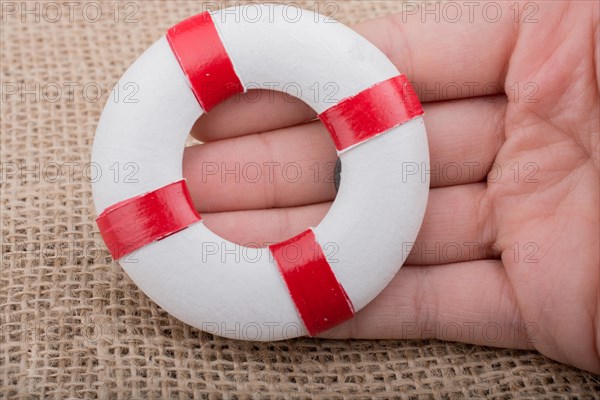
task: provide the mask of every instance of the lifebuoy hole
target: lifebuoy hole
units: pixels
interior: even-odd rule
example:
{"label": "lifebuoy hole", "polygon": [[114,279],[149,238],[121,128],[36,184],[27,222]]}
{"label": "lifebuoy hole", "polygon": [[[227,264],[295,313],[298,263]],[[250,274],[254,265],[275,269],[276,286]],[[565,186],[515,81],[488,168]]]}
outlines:
{"label": "lifebuoy hole", "polygon": [[[319,224],[330,209],[329,201],[335,198],[341,182],[341,163],[339,158],[333,161],[306,160],[306,150],[302,151],[303,144],[299,142],[289,144],[299,148],[284,160],[274,158],[286,149],[273,139],[266,146],[282,148],[271,149],[271,154],[261,154],[255,145],[256,135],[290,135],[288,128],[295,129],[307,123],[316,124],[316,113],[304,102],[291,93],[259,89],[253,89],[243,94],[235,95],[198,119],[191,131],[187,146],[211,142],[216,151],[195,150],[186,153],[186,157],[195,157],[193,171],[184,167],[184,174],[197,209],[203,217],[204,223],[214,233],[231,242],[247,247],[263,247],[285,240]],[[268,115],[272,112],[293,114],[297,117],[273,119]],[[286,128],[268,129],[277,124],[290,125]],[[330,154],[335,153],[335,146],[331,140]],[[268,197],[260,199],[261,193]]]}

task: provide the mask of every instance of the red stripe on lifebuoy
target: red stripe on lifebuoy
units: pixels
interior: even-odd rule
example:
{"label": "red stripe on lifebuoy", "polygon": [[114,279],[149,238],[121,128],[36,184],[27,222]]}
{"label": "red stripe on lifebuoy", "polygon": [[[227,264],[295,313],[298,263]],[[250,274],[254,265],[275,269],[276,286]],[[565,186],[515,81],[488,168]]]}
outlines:
{"label": "red stripe on lifebuoy", "polygon": [[343,100],[337,105],[323,112],[319,117],[325,125],[334,141],[336,148],[340,151],[370,139],[425,113],[412,86],[404,74],[396,77],[380,83],[356,95]]}
{"label": "red stripe on lifebuoy", "polygon": [[232,95],[244,92],[244,88],[227,53],[211,17],[207,11],[185,20],[171,28],[166,35],[168,41],[181,67],[188,79],[192,90],[203,110],[207,112]]}
{"label": "red stripe on lifebuoy", "polygon": [[113,205],[100,214],[96,220],[102,236],[112,256],[116,260],[148,244],[162,239],[187,227],[191,224],[202,219],[194,207],[185,180],[181,180],[151,192],[122,201]]}
{"label": "red stripe on lifebuoy", "polygon": [[335,326],[353,317],[354,313],[353,305],[345,291],[335,276],[312,230],[310,229],[286,241],[269,246],[278,267],[303,322],[310,336],[314,336]]}

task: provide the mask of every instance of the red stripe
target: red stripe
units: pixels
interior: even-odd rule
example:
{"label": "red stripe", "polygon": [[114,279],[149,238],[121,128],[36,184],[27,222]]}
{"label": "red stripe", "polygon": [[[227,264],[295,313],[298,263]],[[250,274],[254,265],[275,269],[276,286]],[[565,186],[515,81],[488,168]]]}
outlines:
{"label": "red stripe", "polygon": [[234,69],[233,65],[220,38],[209,12],[204,12],[183,21],[171,28],[166,35],[168,41],[183,71],[188,78],[191,88],[203,110],[207,112],[232,95],[244,92],[244,88]]}
{"label": "red stripe", "polygon": [[353,317],[354,311],[352,304],[344,289],[337,280],[312,230],[309,229],[297,236],[286,241],[269,246],[278,267],[302,320],[310,335],[314,336],[335,326]]}
{"label": "red stripe", "polygon": [[202,219],[194,207],[185,180],[181,180],[151,192],[118,203],[108,208],[98,216],[96,220],[103,238],[112,256],[116,260],[148,244],[162,239],[185,228],[191,224]]}
{"label": "red stripe", "polygon": [[355,145],[368,140],[425,113],[411,84],[404,75],[396,77],[380,83],[352,97],[343,100],[337,105],[320,114],[319,117],[325,125],[333,139],[337,149],[341,151]]}

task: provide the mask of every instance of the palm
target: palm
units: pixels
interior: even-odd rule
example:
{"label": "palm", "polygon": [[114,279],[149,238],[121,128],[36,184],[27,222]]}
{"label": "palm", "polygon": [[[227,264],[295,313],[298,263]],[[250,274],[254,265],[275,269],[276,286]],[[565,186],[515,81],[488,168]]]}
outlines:
{"label": "palm", "polygon": [[[512,87],[523,87],[524,83],[531,82],[533,97],[528,100],[521,89],[520,98],[508,103],[505,122],[506,141],[498,152],[496,163],[502,167],[502,178],[493,176],[487,189],[494,208],[498,247],[503,249],[502,260],[523,321],[535,322],[528,329],[536,348],[551,357],[590,368],[598,365],[597,345],[599,341],[598,320],[599,269],[598,248],[599,160],[598,156],[600,109],[599,94],[600,90],[592,57],[589,28],[583,24],[572,25],[573,12],[556,16],[563,19],[563,28],[545,38],[531,41],[528,47],[517,48],[512,57],[515,61],[509,70],[506,81],[518,83]],[[537,56],[530,56],[535,46],[544,46]],[[586,19],[585,10],[580,10],[580,21]],[[554,29],[548,24],[544,29]]]}
{"label": "palm", "polygon": [[[424,104],[433,167],[431,195],[423,226],[405,266],[387,288],[354,319],[326,334],[338,337],[389,338],[431,337],[504,347],[535,348],[552,358],[600,372],[599,288],[599,142],[600,72],[598,68],[599,16],[593,1],[570,8],[564,3],[542,2],[534,24],[515,24],[512,20],[514,10],[504,9],[506,19],[494,24],[484,21],[457,23],[436,23],[399,15],[361,25],[355,28],[381,48],[414,83]],[[277,93],[273,97],[263,94],[257,102],[255,95],[226,102],[199,121],[192,134],[208,143],[186,149],[183,166],[192,195],[208,226],[220,235],[242,244],[281,241],[321,221],[336,193],[331,182],[322,178],[335,158],[335,150],[324,128],[317,122],[307,123],[315,114],[302,103],[291,103]],[[235,175],[205,174],[206,167],[231,170],[248,162],[261,165],[273,162],[283,166],[286,162],[297,162],[305,172],[301,181],[292,183],[276,175],[257,184],[236,179]],[[459,95],[445,88],[453,85],[470,90]],[[322,167],[320,178],[315,180],[314,165]]]}

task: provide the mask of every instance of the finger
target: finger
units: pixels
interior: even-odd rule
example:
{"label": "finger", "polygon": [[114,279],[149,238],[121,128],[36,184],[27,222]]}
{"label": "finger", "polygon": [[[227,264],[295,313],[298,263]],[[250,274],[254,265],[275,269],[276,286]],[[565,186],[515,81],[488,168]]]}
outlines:
{"label": "finger", "polygon": [[255,210],[214,213],[202,213],[203,223],[214,233],[234,243],[248,247],[265,247],[270,244],[284,241],[304,231],[310,226],[317,226],[324,217],[330,208],[331,202],[312,204],[312,205],[288,208],[277,208],[265,210]]}
{"label": "finger", "polygon": [[321,335],[328,338],[422,339],[430,338],[501,347],[520,348],[528,349],[533,348],[536,341],[535,335],[529,336],[536,331],[536,321],[524,321],[521,316],[517,301],[509,283],[501,260],[480,260],[472,262],[413,268],[409,266],[403,267],[384,291],[362,310],[358,312],[355,318]]}
{"label": "finger", "polygon": [[[451,99],[473,97],[502,93],[507,66],[516,38],[515,9],[508,9],[512,5],[494,3],[492,7],[486,6],[485,13],[478,4],[479,9],[473,10],[474,5],[460,2],[452,4],[462,16],[458,21],[447,18],[440,18],[440,10],[428,14],[415,2],[405,12],[365,22],[352,27],[373,43],[388,56],[401,72],[408,76],[423,103]],[[264,90],[230,99],[198,120],[192,131],[193,136],[202,141],[210,141],[283,128],[300,124],[314,118],[316,114],[302,101],[291,101],[289,96],[278,93],[272,95]]]}
{"label": "finger", "polygon": [[[407,263],[418,265],[443,264],[489,258],[498,256],[493,245],[494,236],[491,224],[491,206],[486,194],[486,184],[472,184],[431,190],[428,206],[421,229],[415,243],[399,242],[398,246],[407,251],[412,248],[408,256]],[[222,237],[244,246],[253,247],[257,244],[261,247],[288,239],[305,230],[307,226],[317,226],[329,209],[331,203],[322,203],[299,207],[202,214],[205,224],[214,232]]]}
{"label": "finger", "polygon": [[[323,125],[317,122],[265,133],[207,143],[186,148],[183,161],[184,175],[188,180],[191,193],[197,208],[202,212],[216,212],[279,207],[291,207],[328,201],[335,199],[333,179],[334,166],[337,156],[331,140]],[[504,141],[503,119],[506,107],[506,99],[502,97],[436,103],[425,106],[426,121],[431,151],[431,163],[429,172],[423,165],[419,172],[423,177],[430,176],[432,187],[467,184],[483,180],[492,166],[498,149]]]}
{"label": "finger", "polygon": [[[453,10],[461,14],[462,18],[454,18],[447,16],[439,10],[440,5],[433,5],[436,11],[431,11],[432,6],[425,2],[410,5],[406,11],[363,23],[354,27],[360,33],[372,42],[389,57],[399,70],[408,76],[422,102],[426,102],[491,95],[502,93],[506,76],[509,60],[516,43],[518,28],[514,15],[517,11],[512,4],[493,3],[478,10],[473,10],[473,3],[465,2],[457,2],[452,5]],[[492,18],[491,13],[497,13]]]}
{"label": "finger", "polygon": [[429,176],[432,187],[437,187],[466,184],[483,181],[493,167],[493,163],[499,150],[505,141],[504,123],[507,104],[507,96],[492,96],[466,100],[459,100],[428,104],[424,106],[426,114],[425,119],[430,151],[430,165]]}
{"label": "finger", "polygon": [[291,207],[322,202],[332,200],[336,194],[333,179],[333,173],[337,156],[331,139],[324,131],[322,125],[313,123],[278,131],[219,141],[188,147],[184,150],[183,167],[184,178],[188,179],[190,193],[199,212],[214,212],[281,207]]}
{"label": "finger", "polygon": [[296,125],[316,118],[316,113],[305,103],[299,99],[278,91],[254,90],[231,98],[216,107],[209,113],[198,119],[191,131],[191,135],[198,140],[206,142],[273,130]]}
{"label": "finger", "polygon": [[492,204],[488,196],[487,187],[484,183],[472,184],[430,190],[430,196],[424,219],[418,236],[408,256],[407,263],[418,265],[436,265],[491,258],[500,258],[498,248],[494,245],[495,233],[492,223]]}

